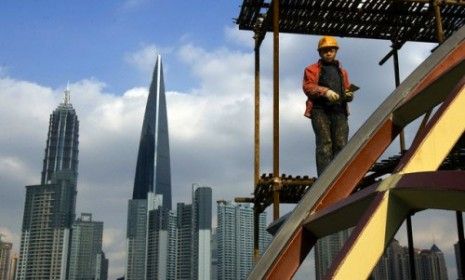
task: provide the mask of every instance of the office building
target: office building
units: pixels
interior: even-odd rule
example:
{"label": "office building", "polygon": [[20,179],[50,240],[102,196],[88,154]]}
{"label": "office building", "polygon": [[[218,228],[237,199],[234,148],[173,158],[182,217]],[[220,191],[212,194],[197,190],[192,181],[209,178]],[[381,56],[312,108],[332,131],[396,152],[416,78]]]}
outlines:
{"label": "office building", "polygon": [[12,247],[12,243],[2,241],[2,236],[0,233],[0,280],[9,280],[8,277],[10,269],[10,260]]}
{"label": "office building", "polygon": [[212,189],[209,187],[200,186],[195,183],[192,187],[192,204],[188,205],[183,203],[177,203],[177,226],[178,238],[177,242],[178,246],[177,261],[177,279],[211,280],[211,245],[212,199]]}
{"label": "office building", "polygon": [[20,254],[17,271],[17,279],[45,279],[65,279],[68,262],[68,255],[71,226],[75,216],[76,187],[78,172],[78,150],[79,122],[75,111],[70,102],[68,88],[65,92],[64,102],[57,107],[50,116],[49,129],[47,137],[41,182],[40,185],[26,186],[26,195],[22,227]]}
{"label": "office building", "polygon": [[71,234],[71,240],[69,264],[69,271],[67,279],[72,280],[95,279],[103,279],[101,273],[106,269],[101,267],[107,265],[102,252],[103,222],[93,221],[92,218],[92,214],[86,213],[82,213],[80,217],[73,223]]}
{"label": "office building", "polygon": [[[217,202],[217,211],[218,225],[216,233],[217,243],[217,275],[219,280],[246,279],[253,266],[253,252],[254,248],[253,237],[253,209],[247,204],[235,204],[231,202],[221,200]],[[261,213],[259,219],[259,247],[262,254],[271,240],[271,236],[266,231],[266,213]]]}
{"label": "office building", "polygon": [[[161,198],[158,201],[160,205],[155,204],[153,209],[149,210],[148,219],[147,248],[147,279],[157,279],[176,280],[176,255],[177,251],[176,234],[176,215],[170,210],[161,206],[162,200],[161,195],[157,195]],[[151,193],[149,193],[150,198]]]}
{"label": "office building", "polygon": [[170,163],[169,140],[165,89],[161,56],[158,55],[153,75],[148,97],[143,121],[138,153],[133,193],[132,199],[147,199],[147,193],[152,192],[163,196],[163,207],[171,210],[171,182]]}
{"label": "office building", "polygon": [[97,253],[96,270],[96,276],[95,280],[107,280],[108,278],[109,261],[106,257],[104,252],[103,251],[98,254]]}
{"label": "office building", "polygon": [[[158,248],[148,248],[148,237],[155,238],[147,229],[157,227],[147,223],[155,219],[149,219],[149,211],[155,210],[159,206],[171,211],[171,183],[168,129],[166,102],[161,55],[158,56],[155,66],[146,106],[142,127],[137,160],[132,199],[128,201],[127,243],[126,279],[131,280],[146,279],[148,273],[157,273],[151,268],[147,269],[147,257],[150,252],[150,262],[154,263],[153,252],[159,252]],[[158,244],[152,238],[150,245]],[[157,207],[153,205],[159,198],[163,200],[156,203]]]}
{"label": "office building", "polygon": [[218,279],[218,273],[217,275],[218,267],[218,253],[217,232],[216,228],[213,228],[212,231],[211,250],[211,261],[212,259],[211,266],[211,279],[214,280]]}

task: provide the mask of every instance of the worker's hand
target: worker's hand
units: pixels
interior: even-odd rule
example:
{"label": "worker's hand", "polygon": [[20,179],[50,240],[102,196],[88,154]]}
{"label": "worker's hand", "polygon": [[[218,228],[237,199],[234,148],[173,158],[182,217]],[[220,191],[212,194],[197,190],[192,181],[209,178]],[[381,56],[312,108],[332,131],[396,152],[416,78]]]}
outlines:
{"label": "worker's hand", "polygon": [[353,92],[349,91],[347,91],[346,93],[345,91],[345,96],[344,98],[346,102],[351,102],[353,99]]}
{"label": "worker's hand", "polygon": [[326,91],[325,95],[327,99],[331,102],[335,102],[339,99],[339,95],[335,92],[332,90],[330,89]]}

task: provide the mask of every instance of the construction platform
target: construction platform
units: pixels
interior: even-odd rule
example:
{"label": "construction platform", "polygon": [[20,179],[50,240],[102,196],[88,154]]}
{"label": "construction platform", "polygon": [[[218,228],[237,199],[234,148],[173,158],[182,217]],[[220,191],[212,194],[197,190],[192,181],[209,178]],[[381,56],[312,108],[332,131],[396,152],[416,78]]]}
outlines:
{"label": "construction platform", "polygon": [[[464,160],[463,137],[465,126],[461,120],[465,117],[461,109],[465,106],[465,1],[461,0],[285,0],[266,2],[262,0],[244,0],[237,21],[240,29],[254,31],[255,49],[255,133],[254,198],[236,198],[236,202],[254,202],[255,217],[269,205],[273,204],[273,218],[279,220],[279,203],[299,203],[283,223],[265,254],[258,259],[257,229],[254,233],[256,264],[248,279],[291,279],[318,238],[349,227],[355,227],[349,239],[331,267],[327,279],[366,279],[387,245],[404,220],[410,221],[410,215],[416,211],[432,208],[456,210],[461,252],[465,252],[462,213],[465,209],[465,174],[463,170]],[[391,40],[393,49],[379,64],[393,57],[396,82],[396,89],[380,106],[359,130],[318,179],[307,176],[279,175],[279,34],[290,33]],[[260,108],[260,46],[268,31],[273,33],[273,173],[260,176],[259,114]],[[397,52],[406,41],[427,42],[438,42],[440,46],[404,82],[400,83]],[[423,121],[411,146],[407,148],[403,142],[403,128],[422,115]],[[398,138],[401,144],[401,154],[378,162],[380,157],[391,143]],[[440,108],[432,114],[436,106]],[[360,263],[360,259],[369,260]]]}

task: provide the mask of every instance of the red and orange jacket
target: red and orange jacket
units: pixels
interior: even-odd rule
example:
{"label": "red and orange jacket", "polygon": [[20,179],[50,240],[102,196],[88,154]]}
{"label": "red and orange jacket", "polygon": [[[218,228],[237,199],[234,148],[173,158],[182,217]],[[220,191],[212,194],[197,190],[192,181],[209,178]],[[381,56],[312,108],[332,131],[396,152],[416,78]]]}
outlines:
{"label": "red and orange jacket", "polygon": [[[312,99],[323,97],[326,92],[329,88],[322,86],[318,85],[321,69],[321,60],[319,60],[318,63],[313,64],[306,67],[304,72],[303,83],[303,91],[307,97],[306,108],[304,116],[311,118],[311,112],[313,108],[314,103]],[[346,70],[341,67],[339,67],[343,82],[343,86],[344,90],[349,90],[350,84],[348,74]]]}

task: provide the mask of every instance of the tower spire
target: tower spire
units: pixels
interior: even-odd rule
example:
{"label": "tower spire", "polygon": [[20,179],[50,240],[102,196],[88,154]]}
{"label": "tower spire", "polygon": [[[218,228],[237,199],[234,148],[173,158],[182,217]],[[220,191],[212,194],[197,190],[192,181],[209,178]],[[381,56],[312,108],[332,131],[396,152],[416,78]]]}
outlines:
{"label": "tower spire", "polygon": [[69,81],[67,82],[67,86],[64,92],[65,93],[64,100],[64,105],[68,105],[70,102],[70,96]]}

